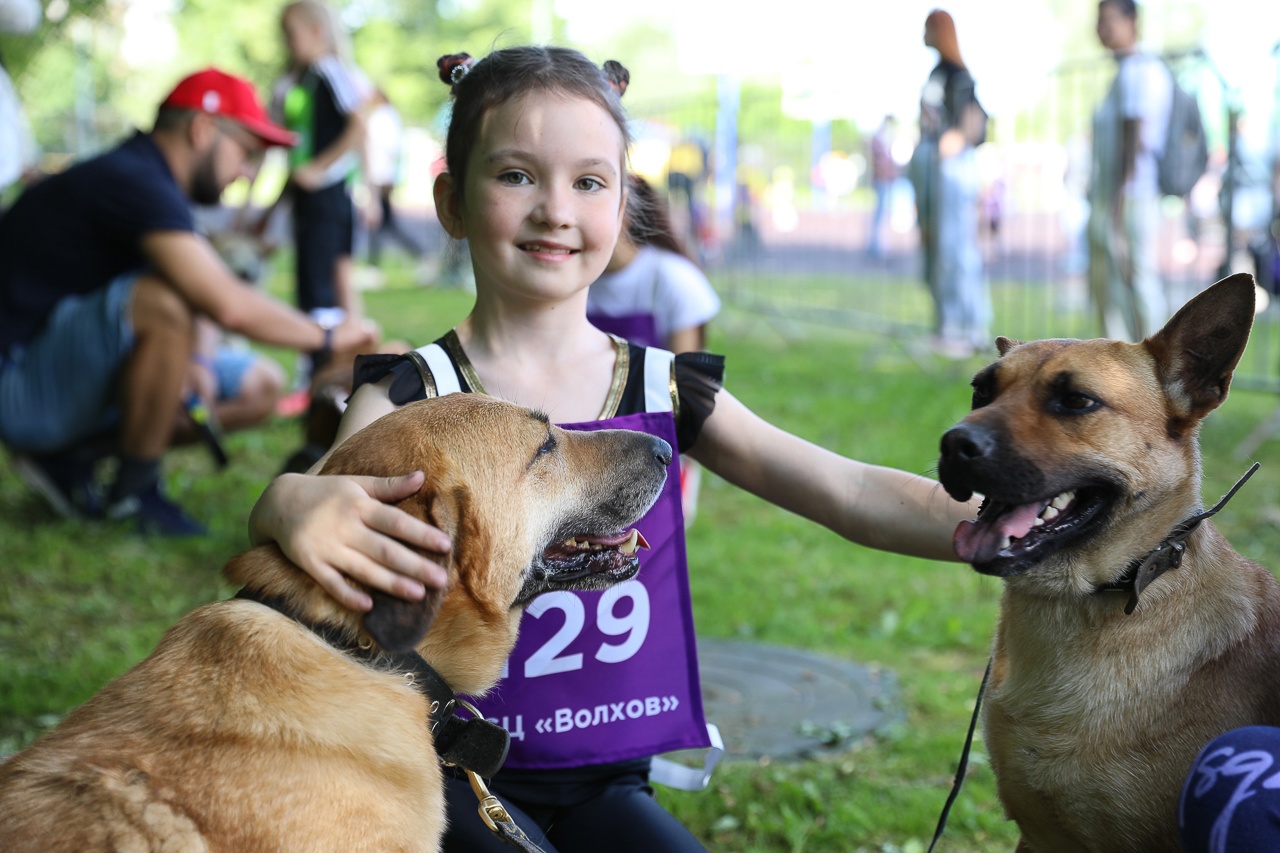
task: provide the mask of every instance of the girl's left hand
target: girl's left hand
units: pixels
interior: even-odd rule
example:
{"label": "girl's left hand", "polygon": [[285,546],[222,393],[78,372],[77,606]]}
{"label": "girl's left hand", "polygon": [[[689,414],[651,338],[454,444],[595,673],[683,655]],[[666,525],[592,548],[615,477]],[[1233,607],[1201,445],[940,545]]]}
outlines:
{"label": "girl's left hand", "polygon": [[295,563],[342,605],[364,613],[373,607],[370,596],[347,580],[409,600],[421,600],[427,587],[444,588],[448,579],[446,569],[420,552],[443,554],[451,548],[445,533],[390,504],[413,494],[423,486],[425,476],[421,471],[397,477],[373,477],[285,474],[274,479],[255,506],[250,521],[251,540],[256,544],[275,541],[288,559]]}

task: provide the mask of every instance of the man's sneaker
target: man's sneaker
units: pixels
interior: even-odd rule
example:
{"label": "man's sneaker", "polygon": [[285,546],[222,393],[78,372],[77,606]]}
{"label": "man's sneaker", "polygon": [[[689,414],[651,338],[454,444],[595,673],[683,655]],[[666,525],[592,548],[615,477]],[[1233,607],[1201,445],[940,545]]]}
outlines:
{"label": "man's sneaker", "polygon": [[94,458],[73,450],[49,454],[14,453],[11,466],[28,487],[43,497],[60,516],[70,519],[95,518],[102,516],[102,499],[94,478]]}
{"label": "man's sneaker", "polygon": [[124,498],[106,506],[106,518],[114,520],[135,520],[139,532],[145,535],[180,537],[204,535],[208,532],[206,527],[193,519],[180,507],[160,493],[158,482],[141,493]]}

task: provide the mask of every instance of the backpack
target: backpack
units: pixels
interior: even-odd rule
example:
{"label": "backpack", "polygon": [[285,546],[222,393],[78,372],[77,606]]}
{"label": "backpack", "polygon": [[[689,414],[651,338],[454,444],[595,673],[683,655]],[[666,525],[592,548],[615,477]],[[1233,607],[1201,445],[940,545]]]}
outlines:
{"label": "backpack", "polygon": [[973,89],[971,99],[963,108],[967,113],[960,121],[959,125],[965,132],[966,138],[970,145],[976,148],[987,141],[989,115],[976,97],[976,85],[965,69],[953,68],[948,72],[945,87],[949,94],[955,85],[954,80],[957,74],[963,70]]}
{"label": "backpack", "polygon": [[1161,193],[1174,196],[1186,196],[1206,170],[1208,158],[1208,149],[1206,133],[1197,100],[1181,86],[1171,68],[1165,65],[1172,79],[1172,98],[1167,132],[1163,151],[1158,160],[1158,186]]}

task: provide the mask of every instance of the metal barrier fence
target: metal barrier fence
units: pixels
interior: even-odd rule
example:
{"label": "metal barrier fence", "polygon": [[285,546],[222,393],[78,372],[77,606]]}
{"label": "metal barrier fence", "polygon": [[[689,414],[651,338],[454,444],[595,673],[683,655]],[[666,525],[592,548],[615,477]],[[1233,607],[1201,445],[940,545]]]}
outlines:
{"label": "metal barrier fence", "polygon": [[[667,182],[674,213],[701,254],[706,269],[728,302],[762,313],[888,334],[922,350],[931,332],[933,308],[924,283],[912,194],[904,177],[894,183],[886,254],[873,258],[868,250],[873,197],[866,180],[853,192],[833,192],[826,165],[840,157],[821,158],[830,130],[781,117],[777,99],[740,93],[723,80],[718,103],[629,105],[638,127],[635,167],[658,175],[664,154],[672,165]],[[992,116],[990,140],[978,149],[983,185],[980,245],[991,287],[995,318],[991,332],[1025,339],[1049,336],[1092,337],[1102,333],[1088,294],[1086,237],[1090,117],[1114,75],[1114,62],[1104,59],[1062,65],[1044,81],[1043,95],[1034,110],[1012,117]],[[1190,51],[1164,56],[1183,87],[1197,96],[1210,141],[1211,168],[1187,199],[1164,199],[1158,252],[1171,306],[1178,306],[1226,272],[1254,271],[1246,247],[1267,229],[1273,213],[1268,166],[1247,168],[1234,145],[1239,114],[1228,86],[1202,52]],[[1280,306],[1260,313],[1249,349],[1236,378],[1239,385],[1280,391]],[[706,160],[702,174],[683,165],[700,153]],[[858,168],[863,153],[855,150],[847,159]],[[1244,192],[1252,199],[1247,216],[1241,213]]]}

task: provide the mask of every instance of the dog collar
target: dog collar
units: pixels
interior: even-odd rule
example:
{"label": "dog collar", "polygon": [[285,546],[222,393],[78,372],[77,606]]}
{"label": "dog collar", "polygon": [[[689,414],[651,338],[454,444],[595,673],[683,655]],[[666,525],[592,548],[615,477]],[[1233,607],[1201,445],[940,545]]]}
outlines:
{"label": "dog collar", "polygon": [[1097,593],[1119,591],[1129,593],[1129,599],[1123,611],[1130,615],[1137,606],[1140,593],[1156,578],[1168,570],[1179,567],[1186,548],[1186,541],[1202,522],[1220,511],[1261,465],[1255,462],[1226,494],[1210,509],[1189,517],[1176,525],[1170,535],[1141,559],[1130,563],[1121,579],[1108,583],[1099,585],[1094,589]]}
{"label": "dog collar", "polygon": [[[377,670],[403,673],[407,679],[429,702],[429,727],[434,737],[437,753],[442,761],[490,778],[502,767],[509,749],[510,735],[506,730],[486,720],[478,710],[455,694],[440,674],[417,652],[393,653],[359,645],[344,631],[332,625],[315,623],[307,619],[282,597],[264,595],[244,587],[234,598],[252,601],[271,608],[307,628],[332,647]],[[467,718],[459,717],[455,713],[460,705],[473,716]]]}

